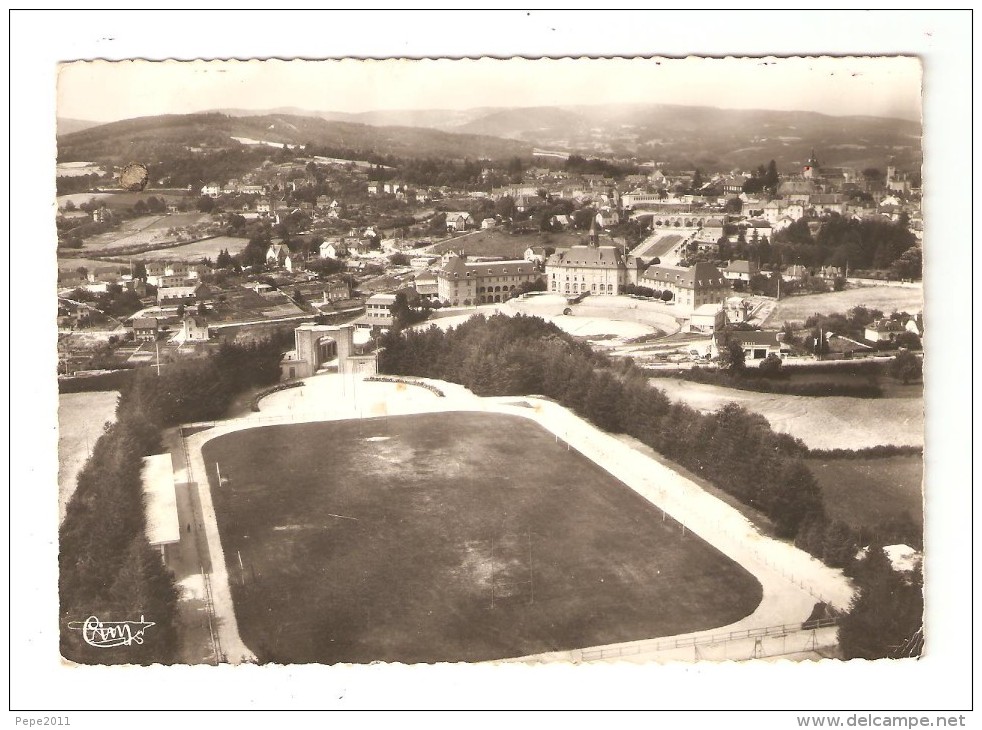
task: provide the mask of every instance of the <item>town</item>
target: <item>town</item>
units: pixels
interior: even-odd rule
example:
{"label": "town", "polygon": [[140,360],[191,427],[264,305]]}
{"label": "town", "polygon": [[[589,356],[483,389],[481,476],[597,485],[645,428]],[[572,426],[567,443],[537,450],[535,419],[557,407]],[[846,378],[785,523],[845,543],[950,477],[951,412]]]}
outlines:
{"label": "town", "polygon": [[[839,331],[822,329],[823,342],[816,345],[817,328],[781,331],[784,323],[772,315],[780,298],[920,279],[921,218],[918,176],[886,164],[883,171],[823,167],[813,155],[801,169],[780,176],[774,165],[736,174],[665,170],[652,163],[544,158],[528,169],[505,172],[483,165],[464,187],[414,185],[399,179],[398,171],[360,162],[282,151],[243,178],[136,197],[108,192],[72,194],[59,209],[59,371],[65,375],[167,363],[201,355],[228,337],[244,337],[292,322],[354,323],[359,329],[358,345],[366,348],[382,330],[471,311],[523,311],[523,301],[563,314],[585,299],[617,320],[622,304],[606,306],[600,297],[631,297],[671,345],[621,347],[651,367],[700,363],[719,359],[713,337],[734,329],[760,332],[760,346],[743,348],[747,359],[862,356],[920,341],[920,312],[873,312]],[[606,174],[572,171],[608,167]]]}

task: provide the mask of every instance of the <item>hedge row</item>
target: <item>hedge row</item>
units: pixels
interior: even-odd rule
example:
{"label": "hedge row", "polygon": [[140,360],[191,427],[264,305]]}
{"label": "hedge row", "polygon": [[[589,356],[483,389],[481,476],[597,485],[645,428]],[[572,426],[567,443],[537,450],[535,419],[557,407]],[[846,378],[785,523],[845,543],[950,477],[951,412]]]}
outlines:
{"label": "hedge row", "polygon": [[428,383],[400,378],[381,376],[369,376],[364,379],[368,381],[378,382],[397,383],[425,388],[439,397],[445,397],[444,392],[438,388]]}

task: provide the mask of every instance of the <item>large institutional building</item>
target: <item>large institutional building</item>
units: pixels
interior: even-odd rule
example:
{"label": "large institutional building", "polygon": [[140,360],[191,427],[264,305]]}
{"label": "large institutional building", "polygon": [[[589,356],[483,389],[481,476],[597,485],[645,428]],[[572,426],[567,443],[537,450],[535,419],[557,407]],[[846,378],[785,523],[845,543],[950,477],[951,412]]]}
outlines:
{"label": "large institutional building", "polygon": [[444,302],[448,302],[453,306],[466,306],[507,301],[511,293],[521,284],[536,282],[542,276],[536,263],[523,260],[517,260],[482,262],[468,262],[464,256],[452,255],[443,265],[437,275],[438,298]]}
{"label": "large institutional building", "polygon": [[648,267],[643,274],[639,283],[644,286],[660,291],[670,291],[680,312],[689,313],[706,304],[722,304],[730,293],[730,286],[720,270],[712,264],[705,262],[699,262],[690,267],[655,265]]}
{"label": "large institutional building", "polygon": [[636,258],[624,255],[619,247],[611,245],[600,246],[592,243],[588,245],[577,245],[551,255],[546,262],[547,288],[549,292],[572,296],[584,293],[595,295],[611,296],[621,294],[627,284],[637,284],[639,265]]}

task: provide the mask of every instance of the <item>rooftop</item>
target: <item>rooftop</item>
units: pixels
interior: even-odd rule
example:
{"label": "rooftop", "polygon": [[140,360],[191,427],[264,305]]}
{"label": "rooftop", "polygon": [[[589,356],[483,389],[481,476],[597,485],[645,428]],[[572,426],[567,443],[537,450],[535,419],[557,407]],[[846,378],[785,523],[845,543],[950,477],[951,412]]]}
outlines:
{"label": "rooftop", "polygon": [[149,543],[153,546],[169,544],[179,542],[181,533],[177,510],[177,502],[171,457],[169,453],[148,456],[143,458],[143,492],[145,496],[146,512],[146,532]]}

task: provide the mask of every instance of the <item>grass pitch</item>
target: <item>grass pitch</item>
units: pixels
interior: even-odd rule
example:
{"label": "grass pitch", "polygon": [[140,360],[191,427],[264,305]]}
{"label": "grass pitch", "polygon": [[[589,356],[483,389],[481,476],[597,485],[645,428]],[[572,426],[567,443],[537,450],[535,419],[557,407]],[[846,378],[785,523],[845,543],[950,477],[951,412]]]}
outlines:
{"label": "grass pitch", "polygon": [[761,599],[761,586],[749,573],[677,523],[589,460],[531,421],[514,416],[454,413],[254,428],[219,437],[205,445],[204,452],[242,640],[262,659],[283,663],[480,661],[676,634],[724,625],[750,614]]}

